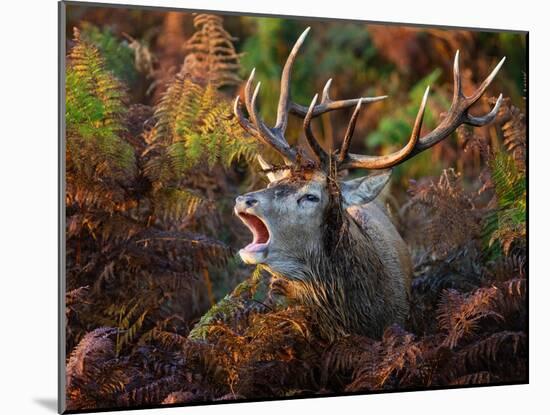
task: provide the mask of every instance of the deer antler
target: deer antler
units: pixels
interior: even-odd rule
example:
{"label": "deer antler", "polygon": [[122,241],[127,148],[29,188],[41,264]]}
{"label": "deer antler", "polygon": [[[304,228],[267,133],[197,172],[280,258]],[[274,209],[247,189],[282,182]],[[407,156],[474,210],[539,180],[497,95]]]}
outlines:
{"label": "deer antler", "polygon": [[355,106],[359,102],[375,102],[385,98],[387,96],[371,97],[333,101],[329,95],[329,90],[332,80],[328,80],[323,90],[321,102],[316,106],[317,96],[309,108],[291,101],[291,94],[290,85],[292,68],[297,54],[311,27],[308,27],[297,40],[288,57],[284,66],[281,77],[280,93],[275,127],[269,128],[261,118],[256,106],[256,102],[261,83],[259,82],[252,93],[252,85],[254,78],[255,70],[253,69],[244,89],[245,104],[250,120],[245,117],[240,107],[240,96],[236,97],[234,104],[234,112],[241,126],[265,144],[269,145],[281,154],[287,164],[296,164],[298,154],[296,150],[289,145],[285,137],[289,112],[307,120],[306,135],[309,144],[323,166],[328,162],[328,155],[314,137],[309,126],[311,119],[327,112],[339,109]]}
{"label": "deer antler", "polygon": [[423,137],[419,137],[424,113],[425,106],[429,91],[429,87],[427,88],[418,112],[411,136],[406,146],[393,154],[382,156],[370,156],[348,153],[349,145],[361,103],[359,102],[350,121],[347,132],[338,155],[338,169],[352,168],[383,169],[395,166],[413,157],[423,151],[433,146],[447,137],[461,125],[466,124],[474,126],[483,126],[493,121],[498,113],[502,100],[502,94],[500,94],[492,110],[484,116],[476,117],[468,113],[469,108],[479,100],[495,77],[505,60],[504,57],[471,96],[467,97],[463,94],[459,66],[459,51],[456,51],[453,69],[454,89],[451,107],[442,121],[434,130]]}

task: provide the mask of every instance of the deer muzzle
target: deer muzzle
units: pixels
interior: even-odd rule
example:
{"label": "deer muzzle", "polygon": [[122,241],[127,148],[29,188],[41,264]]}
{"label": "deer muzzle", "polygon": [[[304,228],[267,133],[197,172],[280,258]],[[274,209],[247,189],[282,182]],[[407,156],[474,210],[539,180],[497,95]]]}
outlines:
{"label": "deer muzzle", "polygon": [[240,250],[239,254],[244,262],[248,264],[257,264],[263,262],[266,258],[268,253],[270,238],[270,234],[268,226],[266,222],[255,209],[259,202],[253,195],[244,195],[236,198],[235,212],[248,229],[251,231],[253,238],[252,242]]}

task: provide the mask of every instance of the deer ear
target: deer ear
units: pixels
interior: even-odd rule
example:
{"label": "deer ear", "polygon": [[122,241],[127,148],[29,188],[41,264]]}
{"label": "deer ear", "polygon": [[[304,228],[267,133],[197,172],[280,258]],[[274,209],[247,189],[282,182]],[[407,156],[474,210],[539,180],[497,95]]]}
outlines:
{"label": "deer ear", "polygon": [[[269,182],[274,182],[280,180],[286,176],[287,174],[287,170],[281,170],[279,171],[275,171],[266,173]],[[258,154],[257,157],[258,162],[263,170],[273,169],[273,166],[266,161],[262,156]]]}
{"label": "deer ear", "polygon": [[362,177],[341,183],[341,190],[345,207],[356,205],[361,205],[370,202],[378,196],[388,182],[391,176],[392,170],[388,169],[376,174]]}

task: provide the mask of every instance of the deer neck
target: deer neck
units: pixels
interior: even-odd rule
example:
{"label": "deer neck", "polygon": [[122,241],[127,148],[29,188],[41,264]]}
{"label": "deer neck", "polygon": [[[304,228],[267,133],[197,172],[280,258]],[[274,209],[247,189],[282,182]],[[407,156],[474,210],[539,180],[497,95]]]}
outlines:
{"label": "deer neck", "polygon": [[[284,272],[272,272],[293,282],[293,291],[299,303],[309,307],[315,314],[323,334],[330,339],[351,333],[359,333],[377,337],[382,333],[383,325],[380,315],[384,312],[383,300],[386,296],[384,281],[388,280],[385,269],[371,239],[347,212],[341,211],[341,217],[332,222],[328,220],[328,226],[323,231],[323,242],[307,249],[303,258],[296,258],[286,265]],[[336,223],[338,229],[333,228]]]}

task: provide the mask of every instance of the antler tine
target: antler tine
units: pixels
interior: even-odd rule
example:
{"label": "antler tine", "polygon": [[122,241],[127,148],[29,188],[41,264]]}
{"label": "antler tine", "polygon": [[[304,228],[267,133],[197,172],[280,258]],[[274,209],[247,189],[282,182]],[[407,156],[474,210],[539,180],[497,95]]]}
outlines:
{"label": "antler tine", "polygon": [[240,96],[237,95],[235,99],[233,107],[233,111],[241,127],[250,133],[258,137],[259,137],[258,133],[255,127],[249,121],[244,115],[240,107]]}
{"label": "antler tine", "polygon": [[244,90],[245,104],[248,113],[251,114],[253,110],[251,107],[251,101],[252,93],[251,95],[252,84],[254,79],[255,73],[255,68],[253,68],[248,79],[247,80]]}
{"label": "antler tine", "polygon": [[[256,127],[245,117],[240,108],[240,97],[238,94],[234,102],[233,111],[237,118],[241,126],[247,131],[257,137],[265,143],[265,139],[260,135]],[[245,106],[249,114],[252,113],[251,102],[251,93],[250,93],[255,73],[255,68],[253,68],[245,85],[244,92],[245,102]]]}
{"label": "antler tine", "polygon": [[[400,150],[391,154],[382,156],[370,156],[348,153],[344,145],[349,146],[349,142],[353,133],[352,127],[349,139],[347,132],[342,147],[340,158],[339,169],[347,168],[386,169],[394,166],[407,159],[414,150],[418,144],[429,91],[430,87],[427,87],[417,114],[410,138],[407,144]],[[354,127],[358,112],[360,106],[358,106],[352,117]],[[350,126],[352,123],[350,120]],[[348,128],[349,133],[350,127]]]}
{"label": "antler tine", "polygon": [[326,168],[329,164],[329,156],[321,146],[315,137],[311,128],[311,121],[313,117],[313,112],[318,98],[318,94],[316,94],[311,102],[307,113],[304,119],[303,127],[304,127],[305,134],[308,144],[319,160],[322,168]]}
{"label": "antler tine", "polygon": [[360,110],[362,104],[362,100],[360,98],[353,113],[347,128],[340,150],[338,158],[338,162],[341,163],[345,160],[348,155],[349,149],[351,143],[351,139],[353,135],[356,123]]}
{"label": "antler tine", "polygon": [[461,51],[457,50],[455,55],[453,67],[453,97],[452,101],[454,102],[458,100],[459,98],[463,97],[462,92],[462,83],[460,73],[459,60],[460,52]]}
{"label": "antler tine", "polygon": [[416,147],[408,158],[412,157],[422,151],[426,150],[444,139],[454,132],[460,125],[465,124],[475,126],[483,126],[488,124],[494,120],[502,102],[502,93],[500,95],[491,111],[483,116],[472,116],[467,111],[479,100],[495,77],[507,58],[503,57],[486,79],[481,84],[471,96],[465,97],[462,90],[459,63],[459,51],[457,51],[453,67],[454,89],[453,96],[453,100],[450,108],[442,122],[431,132],[425,136],[420,138]]}
{"label": "antler tine", "polygon": [[329,90],[332,83],[332,78],[329,78],[326,83],[323,89],[321,103],[326,103],[330,101],[331,101],[329,94]]}
{"label": "antler tine", "polygon": [[502,92],[497,99],[494,106],[490,112],[483,116],[473,116],[467,113],[467,124],[474,126],[483,126],[488,124],[493,121],[496,117],[500,108],[503,98]]}
{"label": "antler tine", "polygon": [[[312,117],[317,117],[327,112],[356,106],[360,100],[363,103],[372,103],[380,101],[387,98],[387,95],[372,97],[362,97],[351,99],[334,101],[330,98],[329,91],[332,81],[331,77],[326,83],[323,89],[321,102],[313,109]],[[290,112],[298,116],[304,117],[307,113],[309,108],[296,103],[292,102],[290,106]]]}
{"label": "antler tine", "polygon": [[268,128],[264,122],[262,121],[256,105],[257,98],[261,84],[259,81],[254,91],[250,104],[252,111],[250,115],[254,124],[260,132],[260,133],[267,143],[276,149],[283,157],[288,164],[292,164],[296,161],[297,153],[287,142],[284,136],[284,130],[276,129],[278,128],[272,129]]}
{"label": "antler tine", "polygon": [[269,128],[263,121],[260,116],[256,106],[256,102],[261,83],[258,83],[252,94],[252,86],[255,73],[255,69],[253,69],[244,88],[245,104],[247,111],[252,122],[248,121],[240,110],[238,97],[234,106],[234,112],[242,127],[261,140],[262,142],[271,146],[281,154],[287,164],[292,164],[296,162],[297,158],[297,151],[291,147],[284,136],[287,127],[289,111],[291,106],[290,97],[290,83],[292,68],[298,52],[310,29],[309,26],[297,40],[293,48],[286,61],[281,77],[281,87],[277,115],[277,120],[274,128]]}
{"label": "antler tine", "polygon": [[482,83],[478,88],[471,96],[467,98],[470,104],[471,105],[478,101],[485,92],[493,80],[496,76],[503,65],[507,57],[503,57],[493,70]]}
{"label": "antler tine", "polygon": [[[259,131],[245,116],[241,110],[240,105],[240,97],[238,94],[234,102],[233,111],[238,121],[243,128],[244,129],[261,140],[262,142],[267,143],[264,137],[262,137]],[[250,115],[253,111],[251,104],[251,87],[255,72],[255,68],[253,68],[244,88],[245,106]]]}
{"label": "antler tine", "polygon": [[369,156],[348,154],[341,163],[340,168],[352,167],[374,169],[382,169],[394,166],[403,162],[438,143],[453,133],[460,125],[465,124],[476,126],[482,126],[486,125],[494,120],[502,102],[502,93],[498,98],[494,106],[490,112],[482,116],[469,115],[468,110],[479,100],[495,77],[505,61],[505,57],[500,61],[489,75],[481,84],[471,96],[465,97],[462,90],[459,63],[459,50],[455,56],[453,68],[453,80],[454,88],[451,106],[443,120],[434,130],[423,137],[419,137],[429,88],[425,92],[409,141],[406,146],[397,152],[387,156]]}
{"label": "antler tine", "polygon": [[280,92],[275,129],[285,131],[287,126],[289,111],[291,104],[290,84],[293,65],[300,48],[302,45],[311,28],[307,27],[295,43],[286,61],[281,75]]}
{"label": "antler tine", "polygon": [[263,143],[272,147],[282,155],[287,164],[295,163],[297,155],[296,150],[289,145],[284,137],[284,131],[276,128],[270,129],[262,120],[257,108],[256,103],[261,85],[259,81],[253,92],[251,92],[255,73],[255,69],[253,69],[247,81],[244,89],[245,105],[250,118],[252,122],[246,119],[240,108],[240,100],[239,96],[235,99],[234,108],[234,113],[242,127],[257,138]]}
{"label": "antler tine", "polygon": [[422,99],[420,107],[416,117],[411,136],[411,142],[413,137],[415,142],[412,147],[414,148],[419,140],[426,105],[428,96],[429,96],[430,87],[429,85],[426,89]]}

